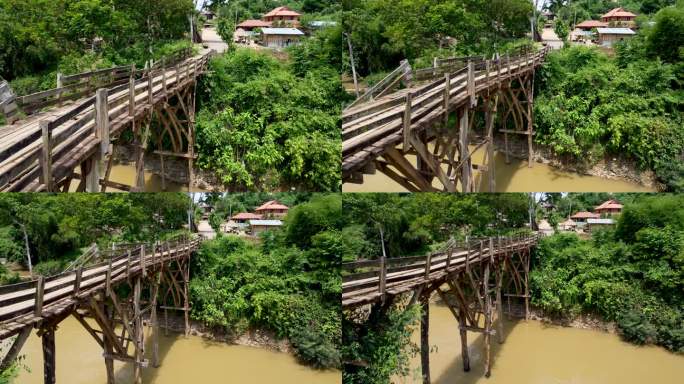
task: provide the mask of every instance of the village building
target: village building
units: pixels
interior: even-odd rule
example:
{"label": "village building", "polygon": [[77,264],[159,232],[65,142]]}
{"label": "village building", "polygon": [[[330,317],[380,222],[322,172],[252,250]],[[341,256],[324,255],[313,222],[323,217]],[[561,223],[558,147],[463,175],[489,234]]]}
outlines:
{"label": "village building", "polygon": [[558,226],[559,230],[564,231],[575,231],[577,227],[577,223],[571,219],[568,219],[558,224]]}
{"label": "village building", "polygon": [[299,44],[301,39],[305,34],[296,28],[263,28],[261,31],[261,44],[270,48],[284,48]]}
{"label": "village building", "polygon": [[275,200],[271,200],[263,204],[255,210],[256,213],[262,216],[262,218],[280,218],[284,217],[287,213],[289,209],[288,207]]}
{"label": "village building", "polygon": [[614,200],[609,200],[594,208],[594,212],[604,217],[607,216],[613,216],[618,215],[622,212],[623,206],[618,201]]}
{"label": "village building", "polygon": [[599,219],[600,215],[595,213],[584,211],[580,212],[578,212],[573,215],[570,217],[576,224],[578,228],[584,227],[586,224],[588,219]]}
{"label": "village building", "polygon": [[250,231],[252,235],[257,235],[267,230],[270,230],[280,228],[283,224],[281,220],[249,220]]}
{"label": "village building", "polygon": [[616,43],[632,37],[637,34],[634,31],[628,28],[597,28],[598,36],[598,41],[600,45],[607,48],[611,48]]}
{"label": "village building", "polygon": [[554,234],[554,229],[547,220],[543,219],[538,225],[538,230],[542,236],[550,236]]}
{"label": "village building", "polygon": [[635,23],[636,15],[621,8],[616,8],[611,10],[602,16],[601,19],[602,22],[607,23],[611,26],[615,26],[634,27]]}
{"label": "village building", "polygon": [[606,218],[601,218],[597,219],[587,219],[585,230],[587,232],[593,232],[597,230],[597,229],[610,228],[614,227],[615,223],[614,219]]}
{"label": "village building", "polygon": [[578,29],[582,31],[587,31],[589,32],[593,30],[591,29],[598,28],[603,28],[608,27],[608,23],[600,21],[592,20],[587,20],[580,23],[575,26],[575,29]]}
{"label": "village building", "polygon": [[231,217],[231,220],[237,223],[246,223],[250,220],[258,220],[262,219],[262,215],[253,213],[245,212],[241,212]]}
{"label": "village building", "polygon": [[266,14],[262,16],[262,20],[266,22],[270,22],[274,26],[299,27],[300,23],[300,16],[302,15],[284,6],[282,6],[274,9]]}
{"label": "village building", "polygon": [[258,28],[268,28],[272,26],[272,23],[270,22],[265,21],[261,20],[255,20],[249,19],[251,20],[246,20],[242,22],[236,26],[236,29],[242,29],[245,31],[253,31]]}

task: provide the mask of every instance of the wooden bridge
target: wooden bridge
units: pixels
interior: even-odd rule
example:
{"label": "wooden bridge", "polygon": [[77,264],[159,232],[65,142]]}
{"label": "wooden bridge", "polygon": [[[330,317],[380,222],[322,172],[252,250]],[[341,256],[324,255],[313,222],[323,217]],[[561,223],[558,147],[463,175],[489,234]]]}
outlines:
{"label": "wooden bridge", "polygon": [[[426,256],[389,258],[359,261],[343,264],[342,305],[344,310],[354,312],[360,307],[370,305],[370,317],[378,318],[393,305],[404,305],[407,301],[409,306],[420,300],[422,307],[421,332],[421,359],[424,384],[430,383],[429,355],[429,299],[435,291],[449,308],[459,325],[464,371],[470,371],[467,331],[483,333],[484,347],[485,376],[490,376],[490,337],[497,334],[499,343],[504,342],[503,325],[504,304],[503,297],[507,299],[508,314],[513,315],[511,301],[524,301],[523,314],[527,320],[529,313],[529,293],[528,276],[531,252],[538,240],[538,235],[518,235],[520,236],[477,239],[470,239],[460,242],[450,240],[441,249]],[[402,303],[401,298],[410,293],[410,299]],[[496,320],[498,330],[492,329]]]}
{"label": "wooden bridge", "polygon": [[[364,175],[380,171],[409,191],[478,191],[486,173],[489,180],[489,191],[495,191],[494,148],[494,132],[504,133],[506,162],[510,161],[509,134],[526,135],[528,148],[528,165],[532,167],[533,153],[532,140],[533,130],[534,72],[542,63],[549,49],[533,52],[525,52],[512,56],[501,57],[490,60],[474,57],[435,59],[432,67],[414,71],[406,61],[343,111],[343,178],[345,182],[363,184]],[[484,151],[482,164],[473,164],[474,153]],[[416,156],[418,162],[412,162],[408,155]],[[450,118],[455,112],[456,120],[453,124]],[[405,89],[396,90],[402,83]]]}
{"label": "wooden bridge", "polygon": [[79,322],[103,349],[108,383],[114,384],[114,359],[134,364],[135,383],[142,383],[142,369],[150,364],[145,356],[144,323],[152,326],[152,366],[159,367],[158,337],[159,333],[158,308],[163,309],[167,330],[169,310],[182,311],[184,315],[186,335],[189,330],[189,298],[188,289],[190,256],[200,245],[200,239],[195,237],[150,245],[142,244],[122,244],[111,250],[88,256],[88,265],[76,265],[65,272],[51,277],[0,287],[0,341],[15,336],[6,355],[0,362],[0,367],[5,367],[17,357],[32,329],[36,328],[43,344],[44,380],[46,384],[56,383],[55,346],[55,334],[60,322],[70,315],[75,317]]}
{"label": "wooden bridge", "polygon": [[[163,59],[156,63],[148,62],[144,69],[137,69],[132,65],[67,76],[57,75],[57,88],[34,94],[15,98],[0,105],[0,113],[4,112],[11,124],[0,127],[0,191],[69,191],[72,180],[81,179],[76,191],[103,192],[109,187],[126,190],[144,190],[144,156],[149,141],[154,140],[157,148],[154,153],[160,156],[162,171],[162,187],[165,187],[164,157],[175,157],[188,159],[189,184],[193,183],[195,97],[196,80],[205,70],[212,50],[193,57],[189,52]],[[134,187],[109,181],[113,162],[113,144],[127,129],[133,133],[135,151],[136,179]]]}

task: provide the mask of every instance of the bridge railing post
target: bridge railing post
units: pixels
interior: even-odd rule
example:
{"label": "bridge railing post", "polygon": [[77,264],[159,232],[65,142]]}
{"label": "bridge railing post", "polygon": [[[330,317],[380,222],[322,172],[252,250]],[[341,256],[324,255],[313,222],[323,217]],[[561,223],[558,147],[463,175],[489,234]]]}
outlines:
{"label": "bridge railing post", "polygon": [[431,271],[432,253],[433,252],[429,252],[426,257],[426,261],[424,275],[425,279],[427,280]]}
{"label": "bridge railing post", "polygon": [[41,174],[41,178],[40,182],[45,186],[46,192],[53,192],[54,188],[53,184],[52,167],[52,122],[47,120],[42,120],[39,124],[41,129],[42,137],[42,147],[41,156],[39,159],[40,166],[42,171]]}
{"label": "bridge railing post", "polygon": [[81,281],[82,280],[83,266],[81,265],[76,271],[76,273],[74,283],[73,296],[75,297],[79,294]]}
{"label": "bridge railing post", "polygon": [[465,238],[466,262],[466,271],[469,271],[470,265],[470,247],[469,238],[467,235]]}
{"label": "bridge railing post", "polygon": [[135,64],[133,64],[131,68],[131,75],[129,78],[129,116],[134,116],[135,114],[135,98],[136,94],[135,89],[135,72],[136,74]]}
{"label": "bridge railing post", "polygon": [[488,247],[489,247],[490,263],[494,264],[494,244],[493,237],[489,237],[488,242],[489,242]]}
{"label": "bridge railing post", "polygon": [[38,317],[42,316],[43,303],[44,295],[44,290],[45,280],[44,276],[40,275],[36,281],[36,292],[34,300],[34,316]]}
{"label": "bridge railing post", "polygon": [[141,245],[140,256],[140,264],[142,272],[142,276],[145,277],[146,277],[146,272],[145,249],[145,245],[143,244]]}
{"label": "bridge railing post", "polygon": [[154,92],[153,87],[153,72],[151,66],[147,73],[148,81],[148,102],[152,107],[153,103]]}
{"label": "bridge railing post", "polygon": [[475,91],[474,65],[474,64],[470,59],[468,62],[468,73],[467,82],[468,94],[470,97],[470,103],[471,107],[477,106],[477,101]]}
{"label": "bridge railing post", "polygon": [[448,126],[449,114],[450,90],[451,92],[451,75],[448,71],[445,74],[445,86],[443,98],[444,120],[444,126],[445,130]]}
{"label": "bridge railing post", "polygon": [[166,68],[166,59],[164,58],[161,59],[162,83],[162,88],[164,95],[165,97],[167,93],[167,87]]}
{"label": "bridge railing post", "polygon": [[410,90],[406,93],[405,102],[405,107],[403,119],[403,151],[406,152],[408,151],[410,143],[410,134],[412,114],[411,108],[412,104],[412,94]]}
{"label": "bridge railing post", "polygon": [[387,266],[387,262],[386,257],[382,256],[380,259],[379,267],[379,294],[384,295],[386,291],[386,286]]}

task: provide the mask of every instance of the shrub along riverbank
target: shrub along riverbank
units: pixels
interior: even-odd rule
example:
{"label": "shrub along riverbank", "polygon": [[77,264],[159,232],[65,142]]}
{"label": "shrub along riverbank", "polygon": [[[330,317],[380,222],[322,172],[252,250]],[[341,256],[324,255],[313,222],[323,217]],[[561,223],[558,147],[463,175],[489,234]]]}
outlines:
{"label": "shrub along riverbank", "polygon": [[339,344],[341,339],[340,306],[341,282],[340,278],[341,220],[341,195],[316,195],[310,201],[294,207],[289,212],[282,230],[262,233],[260,242],[256,244],[232,235],[223,236],[204,243],[198,254],[194,259],[190,289],[192,304],[192,317],[210,327],[239,335],[251,327],[273,330],[278,338],[287,338],[294,348],[296,355],[304,362],[320,368],[335,368],[340,366]]}
{"label": "shrub along riverbank", "polygon": [[558,234],[542,240],[537,248],[531,274],[532,304],[541,309],[547,315],[558,317],[571,318],[585,312],[597,314],[606,320],[616,322],[621,335],[627,340],[638,344],[651,343],[661,345],[675,352],[684,352],[684,196],[676,195],[639,196],[633,203],[626,205],[615,229],[593,233],[591,240],[584,240],[573,234]]}

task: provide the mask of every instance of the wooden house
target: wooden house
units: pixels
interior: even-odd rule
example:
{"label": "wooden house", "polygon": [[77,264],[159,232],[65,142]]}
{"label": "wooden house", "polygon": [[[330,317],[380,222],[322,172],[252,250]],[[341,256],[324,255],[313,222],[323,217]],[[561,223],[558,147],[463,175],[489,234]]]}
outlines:
{"label": "wooden house", "polygon": [[598,41],[600,45],[607,48],[611,48],[616,43],[632,37],[637,34],[634,31],[628,28],[597,28],[598,36]]}
{"label": "wooden house", "polygon": [[602,216],[613,216],[618,215],[622,212],[623,206],[618,201],[614,200],[609,200],[594,208],[594,212]]}
{"label": "wooden house", "polygon": [[288,207],[275,200],[271,200],[263,204],[254,211],[260,215],[264,218],[270,218],[274,217],[276,218],[280,218],[284,217],[287,213],[289,209]]}
{"label": "wooden house", "polygon": [[263,28],[261,31],[261,44],[270,48],[285,48],[294,45],[298,45],[301,39],[305,34],[296,28]]}
{"label": "wooden house", "polygon": [[295,27],[295,28],[300,26],[300,14],[284,6],[282,6],[274,9],[262,16],[262,20],[270,23],[274,26]]}

